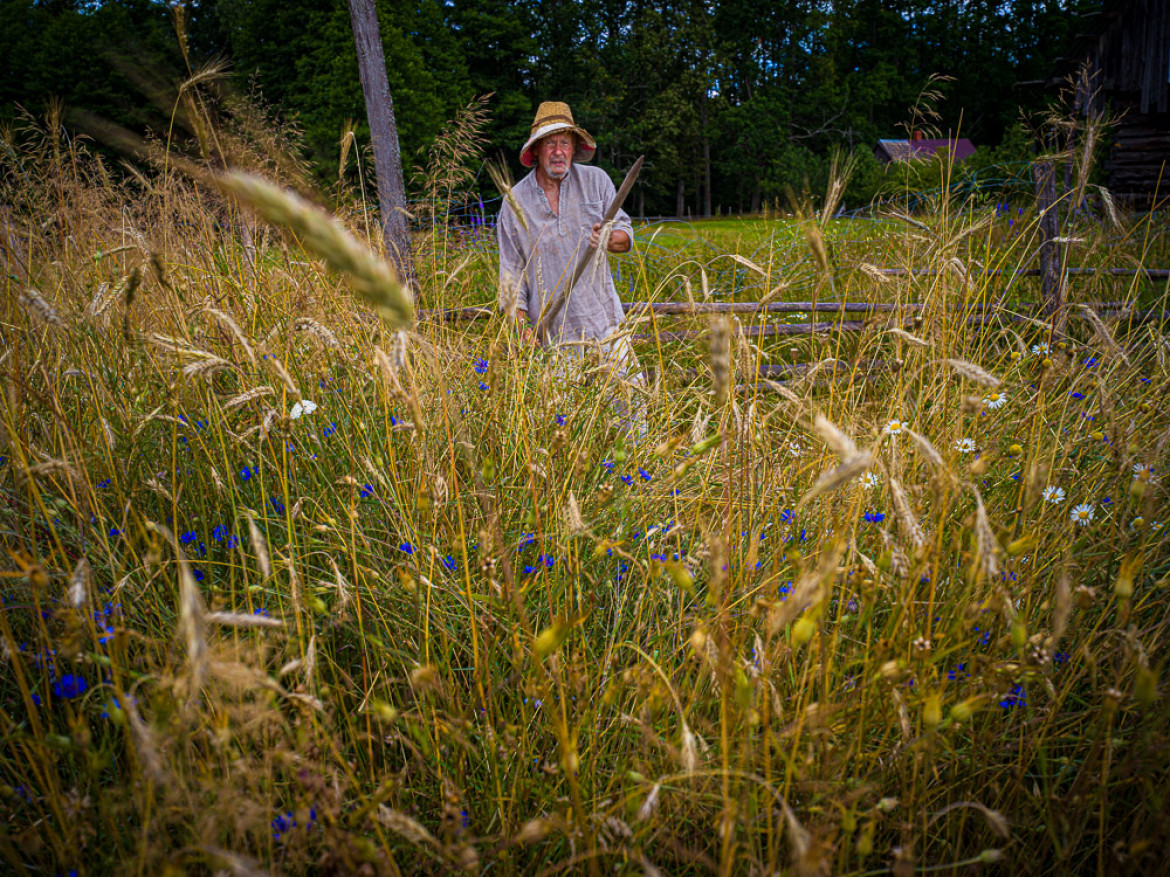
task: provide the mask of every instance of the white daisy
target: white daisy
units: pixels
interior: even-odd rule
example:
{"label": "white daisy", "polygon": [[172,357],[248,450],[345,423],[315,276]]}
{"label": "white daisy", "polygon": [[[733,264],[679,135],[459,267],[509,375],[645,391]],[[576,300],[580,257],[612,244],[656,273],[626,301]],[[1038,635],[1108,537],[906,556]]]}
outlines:
{"label": "white daisy", "polygon": [[987,407],[993,409],[998,409],[1007,403],[1007,395],[997,392],[992,392],[983,398],[983,404]]}
{"label": "white daisy", "polygon": [[319,407],[316,403],[306,399],[296,402],[293,406],[289,414],[290,419],[297,419],[303,415],[311,414]]}
{"label": "white daisy", "polygon": [[1082,503],[1073,508],[1070,518],[1073,522],[1086,527],[1094,518],[1094,507],[1090,504],[1086,503]]}
{"label": "white daisy", "polygon": [[1044,489],[1042,495],[1042,499],[1047,502],[1053,504],[1058,504],[1064,501],[1065,497],[1065,492],[1062,487],[1049,486]]}
{"label": "white daisy", "polygon": [[961,438],[956,441],[955,448],[959,453],[965,454],[974,452],[976,448],[973,439],[967,438]]}
{"label": "white daisy", "polygon": [[863,488],[867,490],[873,490],[879,483],[877,476],[871,472],[865,472],[860,479],[860,483]]}
{"label": "white daisy", "polygon": [[909,424],[899,419],[890,419],[885,425],[882,432],[887,435],[897,435],[901,434],[903,430],[908,428]]}
{"label": "white daisy", "polygon": [[1049,344],[1042,342],[1043,343],[1038,343],[1032,346],[1031,351],[1034,355],[1040,355],[1047,356],[1050,352]]}
{"label": "white daisy", "polygon": [[1157,480],[1154,474],[1154,468],[1152,464],[1148,465],[1146,464],[1138,463],[1133,466],[1132,472],[1135,479],[1141,480],[1149,483],[1153,483]]}
{"label": "white daisy", "polygon": [[793,440],[788,442],[787,449],[790,455],[794,457],[800,457],[803,452],[803,448],[797,441]]}

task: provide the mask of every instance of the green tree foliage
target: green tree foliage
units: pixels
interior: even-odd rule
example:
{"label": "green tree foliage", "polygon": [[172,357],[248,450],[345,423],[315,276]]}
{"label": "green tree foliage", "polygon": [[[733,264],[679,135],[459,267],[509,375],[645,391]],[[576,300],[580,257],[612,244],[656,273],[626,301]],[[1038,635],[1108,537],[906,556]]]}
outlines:
{"label": "green tree foliage", "polygon": [[[551,0],[520,5],[505,0],[416,0],[410,3],[379,3],[380,25],[407,173],[449,118],[476,96],[492,93],[488,153],[502,153],[519,175],[518,153],[539,100],[564,99],[599,142],[598,163],[617,175],[642,153],[648,160],[629,206],[651,214],[758,209],[793,190],[822,188],[831,151],[838,147],[864,155],[847,200],[856,205],[887,184],[869,155],[879,138],[907,136],[900,124],[933,73],[946,75],[937,126],[992,149],[1010,131],[1022,107],[1037,108],[1051,94],[1023,83],[1046,79],[1083,25],[1078,16],[1101,6],[1101,0]],[[39,114],[53,97],[141,131],[165,123],[163,101],[142,98],[152,81],[172,86],[187,74],[165,4],[151,0],[2,0],[0,12],[0,114],[11,116],[16,102]],[[345,0],[190,0],[185,11],[193,58],[227,57],[236,89],[257,89],[267,103],[301,127],[306,155],[326,180],[336,175],[339,135],[347,121],[356,119],[359,145],[369,140]]]}

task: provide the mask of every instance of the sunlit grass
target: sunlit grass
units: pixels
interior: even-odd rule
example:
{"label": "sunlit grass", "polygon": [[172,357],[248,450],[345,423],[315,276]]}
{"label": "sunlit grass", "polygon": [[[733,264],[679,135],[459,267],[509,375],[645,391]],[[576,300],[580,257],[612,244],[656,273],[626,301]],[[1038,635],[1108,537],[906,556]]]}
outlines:
{"label": "sunlit grass", "polygon": [[[4,570],[0,853],[13,871],[301,871],[399,873],[448,870],[865,873],[928,867],[954,872],[1005,858],[1030,874],[1154,867],[1167,848],[1164,669],[1168,556],[1165,537],[1166,341],[1162,326],[1113,312],[1056,336],[1017,306],[1037,293],[967,267],[1024,265],[1035,250],[1035,221],[949,201],[907,220],[880,219],[857,241],[854,222],[785,221],[726,238],[640,235],[636,254],[621,261],[623,299],[919,302],[907,320],[878,313],[859,331],[747,338],[755,319],[653,318],[633,328],[649,336],[683,327],[709,329],[692,342],[639,341],[646,385],[617,387],[602,368],[570,380],[548,352],[519,345],[500,321],[421,322],[399,335],[320,262],[345,254],[306,250],[276,230],[251,227],[254,254],[241,243],[239,208],[193,183],[114,181],[73,145],[15,138],[3,169],[19,245],[5,279],[2,425]],[[419,237],[419,311],[496,300],[492,241],[441,228]],[[1164,245],[1165,228],[1140,217],[1119,230],[1087,219],[1072,231],[1100,264],[1141,262]],[[1096,280],[1071,287],[1073,300],[1165,304],[1164,288]],[[642,402],[647,435],[622,425],[614,401],[628,393]],[[808,364],[771,386],[752,377],[760,364]],[[865,267],[933,268],[932,274],[888,278]],[[978,329],[966,319],[991,301],[1006,305]],[[836,317],[768,315],[788,325]]]}

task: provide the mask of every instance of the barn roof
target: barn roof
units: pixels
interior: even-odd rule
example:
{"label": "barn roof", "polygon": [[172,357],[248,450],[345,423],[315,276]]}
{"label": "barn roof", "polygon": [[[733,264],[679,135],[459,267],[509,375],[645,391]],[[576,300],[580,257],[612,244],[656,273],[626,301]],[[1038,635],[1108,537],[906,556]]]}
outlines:
{"label": "barn roof", "polygon": [[955,161],[961,162],[975,153],[975,145],[968,138],[946,139],[930,139],[904,140],[883,139],[878,141],[876,153],[878,158],[886,162],[897,161],[926,160],[932,157],[941,150],[949,150]]}

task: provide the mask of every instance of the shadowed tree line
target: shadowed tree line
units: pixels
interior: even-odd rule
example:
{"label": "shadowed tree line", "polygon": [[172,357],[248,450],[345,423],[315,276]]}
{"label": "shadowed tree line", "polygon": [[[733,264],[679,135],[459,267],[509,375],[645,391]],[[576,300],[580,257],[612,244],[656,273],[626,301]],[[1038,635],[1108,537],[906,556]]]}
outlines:
{"label": "shadowed tree line", "polygon": [[[378,15],[407,174],[447,119],[474,96],[492,92],[489,152],[502,149],[518,174],[517,154],[539,100],[564,98],[598,141],[600,165],[622,171],[643,152],[648,161],[630,205],[638,213],[673,214],[756,210],[793,188],[822,189],[833,149],[857,150],[861,157],[849,201],[869,198],[882,172],[870,153],[877,138],[906,136],[899,126],[932,74],[944,74],[937,126],[991,147],[1009,139],[1021,107],[1037,108],[1048,96],[1020,83],[1043,79],[1085,24],[1079,17],[1100,7],[1100,0],[770,0],[647,2],[624,0],[548,0],[539,4],[514,4],[505,0],[419,0],[413,3],[379,3]],[[369,141],[346,0],[204,0],[177,7],[146,0],[112,0],[108,2],[5,0],[0,5],[0,114],[12,118],[18,104],[38,115],[55,99],[139,131],[164,135],[169,125],[168,100],[161,84],[172,88],[202,62],[224,58],[234,90],[258,94],[276,114],[300,127],[307,156],[324,180],[336,178],[342,127],[357,120],[358,143]]]}

